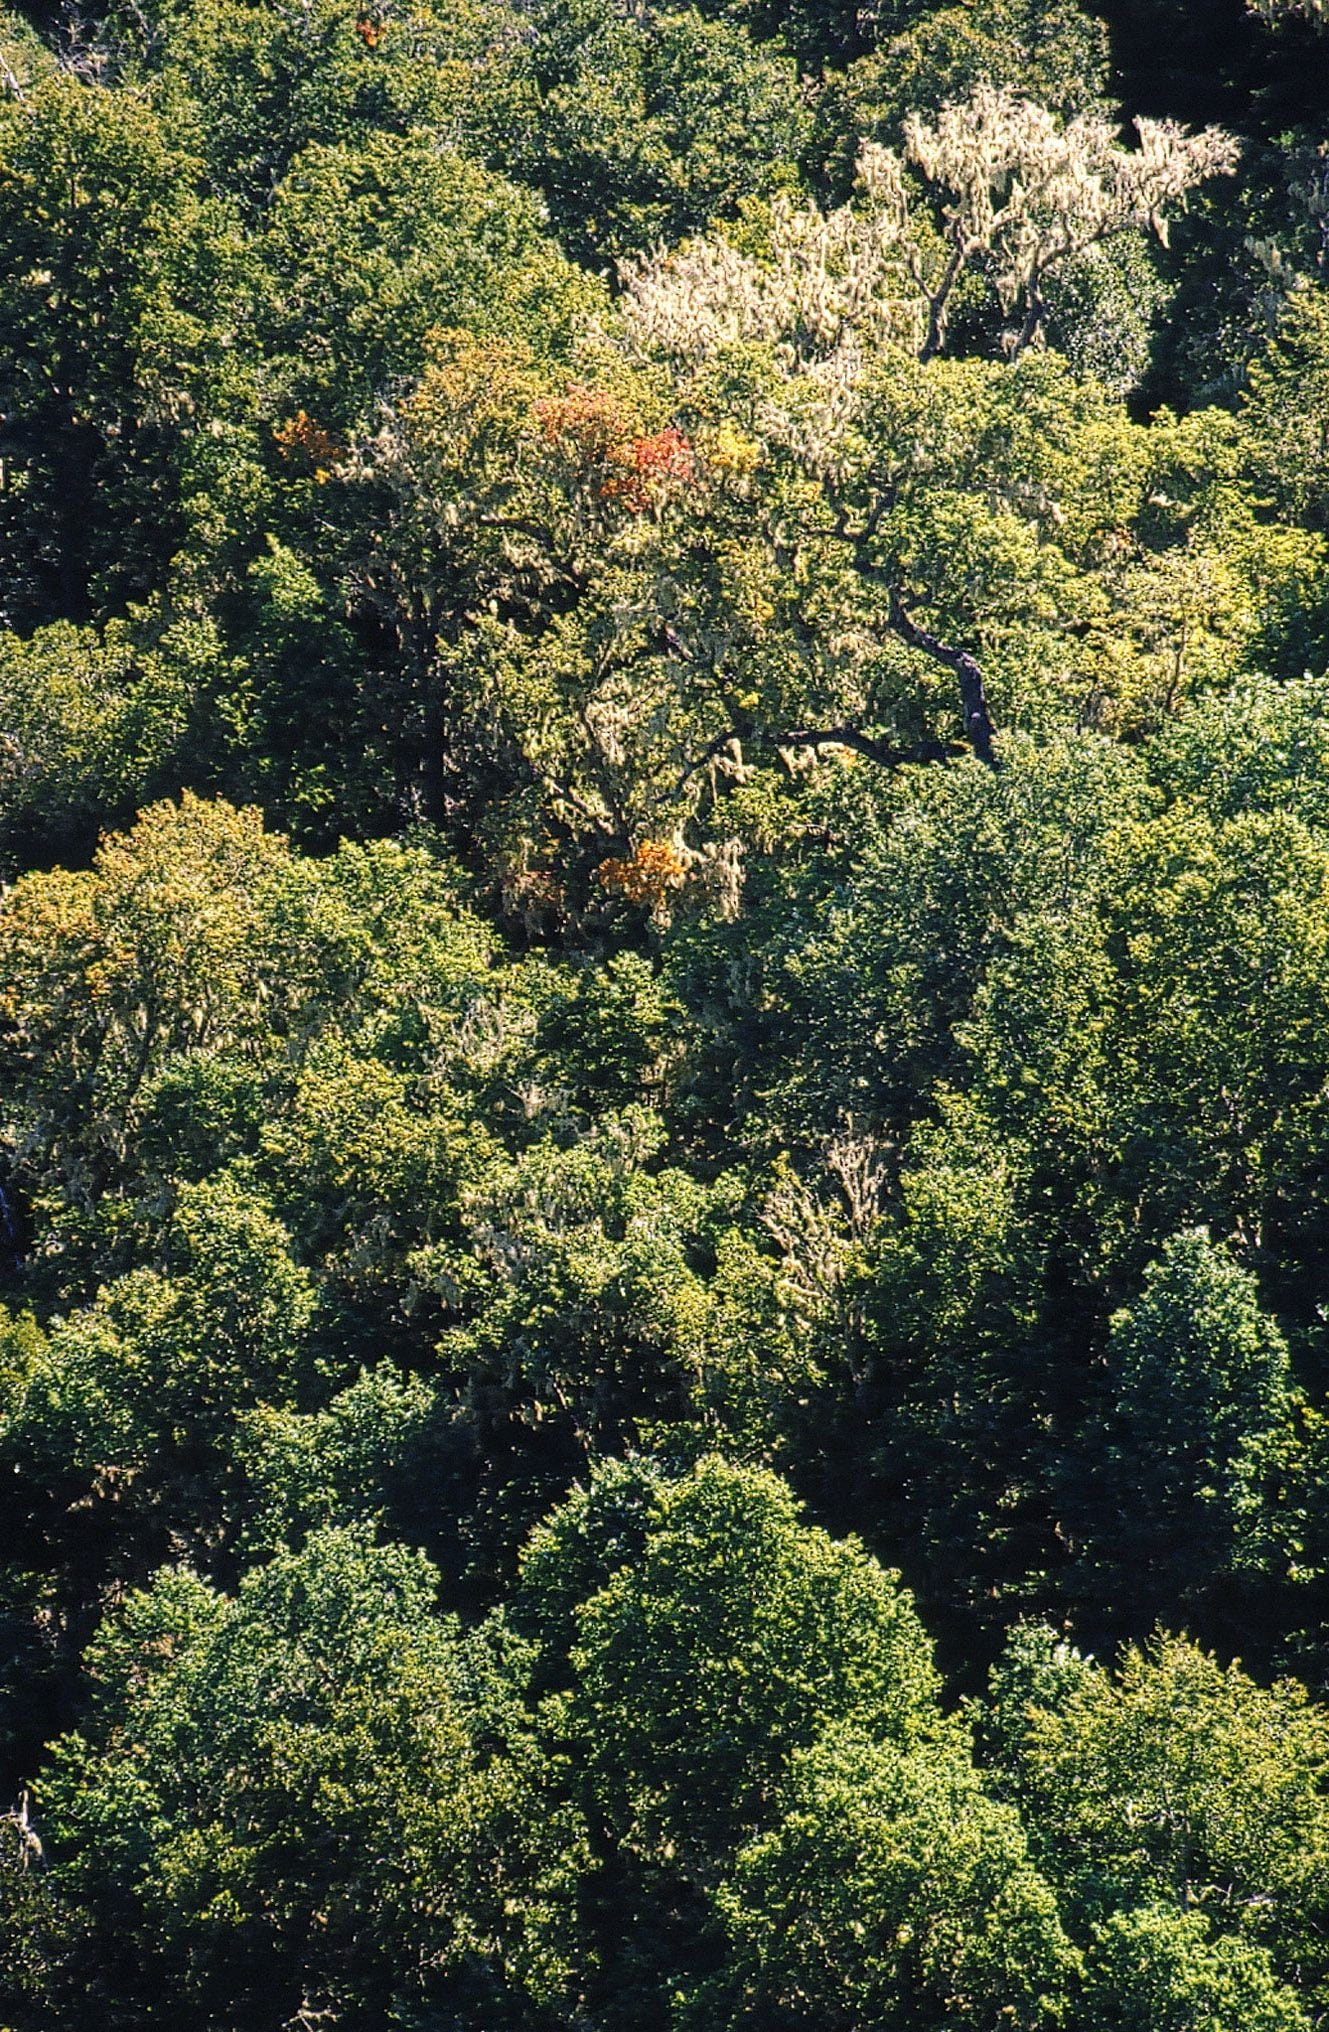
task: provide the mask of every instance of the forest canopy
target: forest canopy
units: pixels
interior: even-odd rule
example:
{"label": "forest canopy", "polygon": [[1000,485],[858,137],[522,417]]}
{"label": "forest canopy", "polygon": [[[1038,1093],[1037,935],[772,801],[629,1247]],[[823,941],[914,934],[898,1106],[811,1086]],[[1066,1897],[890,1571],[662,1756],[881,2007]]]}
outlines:
{"label": "forest canopy", "polygon": [[0,2023],[3,2032],[846,2032],[1313,2032],[1329,2011],[1329,21],[1322,0],[698,0],[36,0],[0,7]]}

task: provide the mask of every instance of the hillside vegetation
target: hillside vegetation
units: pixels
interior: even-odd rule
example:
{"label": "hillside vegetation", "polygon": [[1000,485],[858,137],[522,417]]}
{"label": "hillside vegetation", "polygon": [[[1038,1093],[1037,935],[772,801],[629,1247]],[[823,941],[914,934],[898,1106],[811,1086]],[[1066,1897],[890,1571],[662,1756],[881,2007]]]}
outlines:
{"label": "hillside vegetation", "polygon": [[1312,2032],[1329,2018],[1329,30],[1325,0],[876,0],[104,0],[0,13],[0,1926],[3,2032]]}

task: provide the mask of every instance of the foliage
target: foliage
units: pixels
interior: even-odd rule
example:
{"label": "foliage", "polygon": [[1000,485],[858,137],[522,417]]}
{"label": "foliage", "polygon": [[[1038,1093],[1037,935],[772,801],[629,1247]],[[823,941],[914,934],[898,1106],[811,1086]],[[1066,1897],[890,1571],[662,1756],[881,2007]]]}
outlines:
{"label": "foliage", "polygon": [[601,1808],[633,1845],[712,1854],[762,1825],[791,1755],[829,1721],[866,1722],[906,1746],[936,1731],[935,1680],[925,1638],[908,1600],[862,1551],[800,1525],[790,1493],[764,1471],[735,1469],[708,1456],[688,1478],[662,1494],[638,1564],[614,1574],[581,1608],[573,1659],[578,1681],[572,1722]]}
{"label": "foliage", "polygon": [[1270,1947],[1277,1967],[1304,1980],[1317,1974],[1318,1950],[1302,1927],[1323,1899],[1325,1720],[1294,1682],[1267,1689],[1182,1640],[1161,1637],[1146,1650],[1128,1648],[1118,1679],[1097,1668],[1083,1674],[1052,1710],[1033,1703],[1014,1769],[1034,1834],[1034,1852],[1055,1884],[1064,1888],[1072,1914],[1101,1922],[1113,1911],[1158,1901],[1185,1912],[1198,1905],[1228,1930],[1247,1932]]}
{"label": "foliage", "polygon": [[1111,1470],[1127,1534],[1143,1526],[1155,1561],[1166,1542],[1169,1587],[1184,1591],[1220,1584],[1220,1575],[1256,1552],[1263,1478],[1269,1476],[1279,1433],[1287,1421],[1290,1376],[1287,1353],[1276,1328],[1258,1310],[1254,1282],[1196,1231],[1170,1238],[1159,1261],[1150,1267],[1138,1305],[1114,1318],[1109,1329],[1108,1358],[1115,1395]]}
{"label": "foliage", "polygon": [[432,1615],[434,1580],[422,1559],[334,1531],[313,1537],[299,1555],[281,1555],[226,1604],[184,1569],[164,1573],[102,1632],[89,1662],[100,1692],[88,1732],[60,1743],[46,1785],[57,1891],[96,1886],[90,1951],[110,1951],[119,1977],[212,2022],[239,2013],[255,2024],[279,2026],[300,2010],[354,2008],[367,1983],[410,2007],[455,1995],[466,1959],[494,1952],[474,1928],[477,1905],[501,1912],[501,1830],[520,1771],[494,1742],[520,1655],[450,1631]]}
{"label": "foliage", "polygon": [[6,2032],[311,2032],[868,2032],[1305,2032],[1329,2006],[1329,1473],[1329,135],[1317,8],[1176,0],[797,0],[98,0],[0,13],[0,2016]]}
{"label": "foliage", "polygon": [[1061,1931],[1052,1892],[1030,1866],[1014,1810],[986,1800],[968,1763],[958,1752],[903,1751],[837,1730],[797,1758],[788,1789],[787,1813],[775,1831],[742,1851],[718,1901],[735,1945],[742,2000],[733,2023],[760,2023],[774,2011],[790,2024],[916,2026],[1003,2023],[1031,2026],[1058,2022],[1077,1959]]}
{"label": "foliage", "polygon": [[1274,1978],[1267,1953],[1252,1943],[1229,1933],[1209,1942],[1204,1914],[1150,1906],[1115,1916],[1096,1934],[1085,2001],[1096,2022],[1112,2026],[1184,2027],[1201,2023],[1215,2027],[1298,2028],[1307,2021],[1297,1996]]}

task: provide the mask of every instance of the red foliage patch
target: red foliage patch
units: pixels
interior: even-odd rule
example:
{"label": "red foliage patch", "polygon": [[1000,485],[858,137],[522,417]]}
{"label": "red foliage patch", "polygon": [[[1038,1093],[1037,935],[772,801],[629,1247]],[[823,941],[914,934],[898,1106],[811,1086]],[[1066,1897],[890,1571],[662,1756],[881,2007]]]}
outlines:
{"label": "red foliage patch", "polygon": [[544,399],[536,405],[536,416],[549,443],[568,447],[595,474],[595,489],[600,499],[617,501],[634,512],[642,512],[653,504],[669,484],[689,481],[695,473],[695,459],[686,435],[672,424],[651,435],[634,435],[631,421],[622,404],[610,394],[577,386],[562,397]]}

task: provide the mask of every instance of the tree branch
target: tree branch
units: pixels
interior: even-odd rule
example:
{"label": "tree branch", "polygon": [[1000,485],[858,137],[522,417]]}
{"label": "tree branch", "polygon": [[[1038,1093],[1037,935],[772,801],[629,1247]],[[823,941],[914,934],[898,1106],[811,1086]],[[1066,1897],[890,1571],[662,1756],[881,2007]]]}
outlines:
{"label": "tree branch", "polygon": [[882,766],[891,767],[943,761],[947,758],[946,744],[931,740],[921,742],[911,748],[901,748],[877,739],[849,724],[823,728],[786,730],[772,737],[776,746],[799,748],[836,745],[849,748]]}
{"label": "tree branch", "polygon": [[1021,328],[1016,337],[1010,353],[1011,362],[1019,360],[1024,353],[1038,338],[1047,314],[1047,305],[1041,293],[1039,274],[1035,274],[1026,285],[1026,312]]}
{"label": "tree branch", "polygon": [[30,103],[17,73],[6,57],[0,52],[0,83],[15,99],[20,106],[28,111]]}
{"label": "tree branch", "polygon": [[976,756],[990,767],[998,766],[993,747],[995,729],[987,700],[981,667],[970,653],[947,645],[912,619],[897,588],[891,587],[889,612],[891,627],[908,645],[921,651],[953,671],[958,679],[966,735]]}
{"label": "tree branch", "polygon": [[927,364],[937,355],[943,342],[949,298],[965,262],[965,250],[962,240],[957,236],[941,279],[935,292],[928,292],[928,330],[918,356],[920,363]]}
{"label": "tree branch", "polygon": [[709,741],[699,755],[684,768],[678,777],[670,794],[673,800],[678,799],[692,778],[705,769],[720,753],[743,738],[738,729],[729,728]]}

